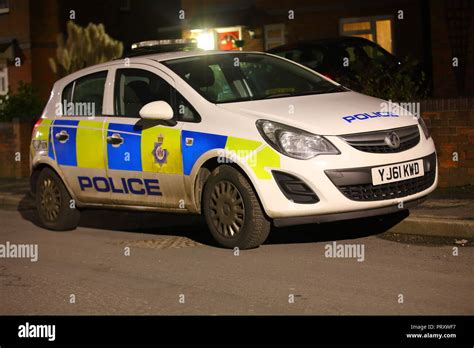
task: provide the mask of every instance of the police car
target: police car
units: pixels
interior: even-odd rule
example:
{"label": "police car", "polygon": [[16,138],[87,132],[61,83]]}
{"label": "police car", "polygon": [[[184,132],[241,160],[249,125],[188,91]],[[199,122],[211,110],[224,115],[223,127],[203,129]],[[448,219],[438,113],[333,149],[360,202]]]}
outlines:
{"label": "police car", "polygon": [[56,82],[44,111],[33,132],[31,147],[31,181],[41,224],[50,230],[72,230],[78,225],[81,210],[88,208],[112,208],[159,212],[202,214],[213,237],[223,247],[255,248],[265,241],[272,225],[281,226],[324,222],[385,214],[409,208],[424,199],[437,186],[437,160],[434,143],[422,119],[401,108],[387,109],[387,103],[382,100],[356,93],[297,63],[267,53],[232,51],[181,51],[140,55],[90,67],[70,75]]}

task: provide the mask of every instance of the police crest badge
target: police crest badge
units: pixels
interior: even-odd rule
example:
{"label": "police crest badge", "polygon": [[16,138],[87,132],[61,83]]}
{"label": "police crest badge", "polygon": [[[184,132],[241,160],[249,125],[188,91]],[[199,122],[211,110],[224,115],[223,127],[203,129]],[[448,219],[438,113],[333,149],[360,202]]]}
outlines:
{"label": "police crest badge", "polygon": [[166,164],[169,152],[168,151],[168,150],[163,148],[162,146],[164,138],[162,134],[160,134],[157,139],[157,142],[154,143],[154,148],[152,153],[154,158],[155,162],[156,163],[160,165],[160,167]]}

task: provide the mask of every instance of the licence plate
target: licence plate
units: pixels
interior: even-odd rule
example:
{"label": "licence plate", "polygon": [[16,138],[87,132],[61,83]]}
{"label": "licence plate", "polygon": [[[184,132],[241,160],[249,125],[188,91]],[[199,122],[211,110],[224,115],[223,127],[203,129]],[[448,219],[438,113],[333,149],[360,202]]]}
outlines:
{"label": "licence plate", "polygon": [[419,160],[378,167],[371,168],[372,182],[374,186],[389,183],[396,182],[417,177],[423,176],[424,174],[423,160],[421,159]]}

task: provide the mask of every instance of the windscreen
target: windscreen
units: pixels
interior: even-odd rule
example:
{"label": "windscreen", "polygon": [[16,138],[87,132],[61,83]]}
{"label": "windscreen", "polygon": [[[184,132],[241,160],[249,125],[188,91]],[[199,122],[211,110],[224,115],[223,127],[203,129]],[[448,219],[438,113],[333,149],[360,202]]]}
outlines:
{"label": "windscreen", "polygon": [[263,54],[249,53],[239,53],[237,54],[213,54],[202,56],[182,58],[165,61],[164,64],[177,74],[209,101],[215,103],[225,103],[295,96],[341,92],[347,91],[344,87],[328,81],[309,70],[283,59]]}

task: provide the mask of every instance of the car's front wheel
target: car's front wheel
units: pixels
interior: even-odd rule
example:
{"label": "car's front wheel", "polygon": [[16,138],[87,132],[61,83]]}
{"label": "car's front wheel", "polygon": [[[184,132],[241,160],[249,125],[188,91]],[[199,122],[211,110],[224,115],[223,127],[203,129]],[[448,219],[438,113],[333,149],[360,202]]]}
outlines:
{"label": "car's front wheel", "polygon": [[270,231],[271,224],[265,215],[255,192],[253,188],[246,178],[237,170],[230,166],[224,165],[215,169],[211,174],[204,187],[202,206],[207,225],[213,237],[222,246],[228,248],[233,248],[248,249],[257,247],[265,241]]}
{"label": "car's front wheel", "polygon": [[71,230],[77,227],[80,218],[80,214],[72,200],[70,195],[59,176],[52,169],[44,168],[39,175],[36,184],[36,205],[41,225],[48,229],[62,231],[67,230]]}

